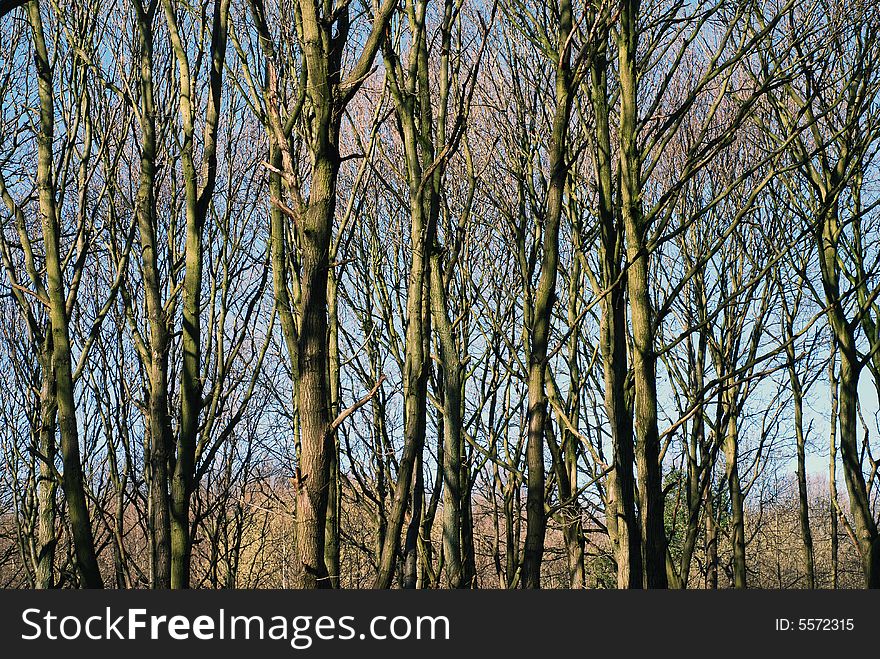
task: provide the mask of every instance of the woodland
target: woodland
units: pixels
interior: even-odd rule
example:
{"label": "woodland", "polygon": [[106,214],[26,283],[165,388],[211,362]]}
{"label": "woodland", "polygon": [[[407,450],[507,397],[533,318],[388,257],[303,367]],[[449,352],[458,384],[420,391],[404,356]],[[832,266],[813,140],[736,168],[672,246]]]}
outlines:
{"label": "woodland", "polygon": [[574,588],[879,588],[880,567],[880,5],[870,0],[78,0],[0,0],[0,588]]}

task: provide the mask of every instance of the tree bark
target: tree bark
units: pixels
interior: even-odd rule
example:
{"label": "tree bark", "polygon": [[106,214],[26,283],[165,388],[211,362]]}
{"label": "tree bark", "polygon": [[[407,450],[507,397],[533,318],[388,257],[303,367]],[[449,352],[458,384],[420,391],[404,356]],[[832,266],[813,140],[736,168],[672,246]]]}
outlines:
{"label": "tree bark", "polygon": [[662,470],[659,460],[660,447],[657,409],[656,360],[652,311],[649,290],[648,256],[641,198],[641,157],[638,147],[638,80],[637,61],[639,0],[625,0],[620,15],[620,30],[618,39],[620,90],[620,157],[622,214],[626,235],[629,268],[627,281],[630,303],[633,344],[633,363],[635,394],[636,461],[639,480],[640,511],[644,561],[644,585],[649,588],[667,588],[666,557],[666,539],[664,525],[664,504],[662,490]]}
{"label": "tree bark", "polygon": [[799,377],[791,366],[792,391],[794,399],[794,418],[797,448],[797,476],[799,500],[799,518],[801,530],[804,554],[804,566],[806,574],[806,586],[810,589],[815,589],[815,575],[813,542],[810,524],[808,494],[806,472],[806,456],[805,452],[806,438],[803,423],[803,393],[801,389]]}
{"label": "tree bark", "polygon": [[565,189],[568,177],[566,154],[571,101],[571,46],[569,37],[573,28],[572,6],[569,0],[559,2],[559,23],[557,41],[559,60],[555,74],[555,104],[549,147],[549,185],[543,221],[540,274],[534,297],[531,326],[527,329],[530,343],[528,352],[527,433],[526,457],[527,471],[526,530],[522,566],[521,584],[523,588],[541,588],[541,572],[546,528],[544,455],[547,418],[547,397],[545,386],[551,319],[556,300],[556,286],[559,256],[559,235]]}
{"label": "tree bark", "polygon": [[63,468],[62,486],[67,502],[68,514],[73,540],[76,566],[82,585],[87,588],[103,588],[103,582],[97,560],[93,534],[86,500],[84,478],[80,454],[74,388],[68,314],[66,304],[62,249],[59,243],[61,232],[53,178],[53,145],[55,120],[53,74],[45,39],[39,5],[34,2],[28,6],[28,15],[32,32],[40,108],[39,115],[37,185],[44,247],[50,322],[52,335],[52,361]]}
{"label": "tree bark", "polygon": [[834,200],[821,220],[821,233],[817,233],[817,239],[822,280],[828,311],[829,323],[833,332],[840,358],[838,389],[840,450],[845,481],[849,497],[849,505],[857,540],[865,582],[868,588],[880,588],[880,538],[868,496],[867,486],[862,470],[858,431],[858,381],[863,364],[858,355],[853,325],[845,319],[844,304],[840,292],[838,257],[838,224],[837,207],[838,201]]}
{"label": "tree bark", "polygon": [[628,375],[626,320],[626,276],[621,267],[624,237],[615,214],[613,180],[614,172],[609,121],[606,46],[602,46],[595,56],[591,72],[591,96],[595,120],[598,209],[600,228],[603,297],[601,302],[600,339],[604,377],[604,403],[611,433],[614,468],[609,477],[609,514],[614,520],[618,588],[641,588],[643,580],[640,531],[635,506],[635,486],[633,474],[634,454],[632,412],[627,400],[626,381]]}
{"label": "tree bark", "polygon": [[463,450],[461,408],[461,366],[453,337],[452,324],[447,314],[447,304],[445,287],[442,279],[440,251],[436,247],[432,253],[431,282],[431,296],[434,325],[437,331],[440,361],[442,366],[443,402],[443,493],[442,536],[447,584],[451,589],[463,587],[462,544],[462,454]]}
{"label": "tree bark", "polygon": [[734,587],[742,589],[747,588],[747,579],[745,546],[744,499],[739,474],[739,442],[736,405],[732,400],[733,396],[729,395],[725,405],[725,411],[724,415],[726,419],[723,442],[723,448],[725,455],[725,470],[731,505],[731,542],[733,553],[733,565]]}
{"label": "tree bark", "polygon": [[215,186],[217,170],[217,147],[222,95],[222,81],[225,58],[230,0],[214,0],[210,50],[211,65],[203,144],[203,181],[199,183],[194,156],[195,113],[192,105],[193,85],[187,51],[177,25],[175,6],[171,0],[163,0],[173,50],[178,61],[180,74],[180,111],[183,127],[181,158],[186,204],[186,237],[184,250],[185,270],[183,284],[183,324],[182,331],[183,365],[181,375],[180,431],[178,435],[171,486],[171,516],[170,520],[171,550],[170,584],[172,588],[189,588],[192,545],[190,511],[190,501],[195,485],[195,464],[202,404],[201,365],[201,301],[203,274],[203,233]]}
{"label": "tree bark", "polygon": [[837,352],[836,345],[832,339],[831,351],[828,370],[831,401],[830,408],[829,457],[829,504],[830,526],[831,578],[831,588],[835,590],[839,587],[838,506],[836,471],[837,467],[837,440],[838,408],[838,394],[839,390],[836,372],[836,360]]}
{"label": "tree bark", "polygon": [[54,585],[55,554],[57,542],[56,527],[57,510],[56,503],[57,482],[54,467],[56,452],[55,432],[57,427],[56,416],[57,410],[55,381],[52,360],[51,334],[44,337],[41,356],[40,425],[37,433],[37,443],[40,452],[37,500],[38,516],[37,539],[37,553],[35,587],[39,589],[51,589]]}
{"label": "tree bark", "polygon": [[146,434],[149,440],[149,521],[151,545],[151,585],[155,588],[169,588],[171,584],[171,546],[169,486],[169,462],[174,447],[169,413],[168,366],[170,339],[167,315],[163,305],[161,276],[159,271],[155,188],[157,147],[156,134],[156,113],[153,80],[153,10],[144,8],[140,2],[135,2],[140,50],[139,70],[141,135],[140,154],[140,173],[136,209],[141,248],[143,281],[149,334],[145,364],[149,384]]}

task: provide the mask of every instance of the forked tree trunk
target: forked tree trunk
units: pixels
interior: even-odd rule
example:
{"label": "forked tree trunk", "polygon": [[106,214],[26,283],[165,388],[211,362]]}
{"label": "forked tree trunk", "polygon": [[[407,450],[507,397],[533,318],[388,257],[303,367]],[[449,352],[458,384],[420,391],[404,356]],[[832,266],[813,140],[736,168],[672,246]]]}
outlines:
{"label": "forked tree trunk", "polygon": [[[403,398],[404,444],[384,543],[381,551],[375,588],[391,587],[405,513],[412,495],[410,525],[421,516],[421,494],[412,493],[413,479],[419,479],[426,431],[427,409],[427,388],[430,365],[431,304],[430,299],[430,252],[434,242],[439,208],[438,192],[427,170],[433,162],[433,133],[426,25],[427,0],[415,2],[409,14],[411,49],[408,67],[410,74],[406,79],[402,79],[399,59],[390,42],[386,42],[383,53],[403,144],[410,219],[411,261],[407,281],[405,347],[403,374]],[[406,584],[412,580],[410,573],[415,567],[408,562],[410,546],[405,556]]]}
{"label": "forked tree trunk", "polygon": [[619,228],[614,206],[614,163],[611,149],[607,73],[607,45],[602,45],[594,59],[591,72],[591,96],[595,118],[598,209],[600,228],[603,297],[601,303],[600,340],[604,380],[604,401],[612,439],[613,470],[609,477],[609,529],[613,530],[618,588],[641,588],[643,580],[640,531],[635,506],[635,486],[633,474],[634,454],[632,413],[627,400],[626,383],[628,369],[627,354],[625,275],[622,271],[623,233]]}
{"label": "forked tree trunk", "polygon": [[215,0],[211,33],[209,91],[203,141],[203,179],[200,184],[195,163],[195,112],[192,104],[193,84],[186,47],[177,25],[175,6],[171,0],[163,0],[173,50],[178,61],[180,76],[180,111],[183,127],[181,155],[186,211],[185,270],[183,284],[183,318],[182,335],[183,363],[181,377],[180,425],[170,486],[171,506],[170,530],[171,553],[170,584],[172,588],[188,588],[190,583],[190,568],[192,547],[190,511],[190,500],[195,486],[196,450],[199,438],[199,425],[202,408],[201,363],[201,302],[203,275],[203,233],[214,191],[217,171],[217,150],[230,0]]}
{"label": "forked tree trunk", "polygon": [[859,443],[858,418],[858,382],[863,363],[859,358],[853,325],[846,320],[844,308],[845,303],[840,294],[838,255],[839,224],[836,200],[821,219],[821,232],[817,237],[822,282],[828,308],[827,314],[840,358],[838,389],[840,450],[845,481],[849,497],[849,506],[859,551],[865,582],[868,588],[880,588],[880,538],[869,500],[867,486],[862,469],[862,459]]}

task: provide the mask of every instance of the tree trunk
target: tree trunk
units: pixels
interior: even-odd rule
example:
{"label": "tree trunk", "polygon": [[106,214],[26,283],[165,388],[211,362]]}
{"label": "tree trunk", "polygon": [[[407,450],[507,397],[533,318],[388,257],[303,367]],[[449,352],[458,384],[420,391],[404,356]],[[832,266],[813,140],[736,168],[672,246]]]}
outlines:
{"label": "tree trunk", "polygon": [[639,0],[625,0],[620,16],[619,53],[620,98],[620,157],[622,214],[626,235],[629,267],[628,277],[633,343],[633,361],[635,396],[636,461],[639,480],[640,510],[644,560],[644,585],[649,588],[667,588],[662,469],[659,460],[660,447],[657,410],[656,365],[652,311],[649,291],[646,228],[643,224],[641,196],[641,157],[637,146],[638,92],[637,52]]}
{"label": "tree trunk", "polygon": [[309,207],[303,219],[302,243],[301,305],[298,348],[298,408],[301,426],[301,449],[297,480],[297,547],[301,566],[299,588],[331,587],[324,557],[327,509],[329,498],[331,453],[334,445],[333,435],[329,431],[330,396],[328,378],[327,282],[329,265],[329,252],[332,223],[335,210],[336,180],[339,165],[334,140],[332,148],[329,134],[319,138],[311,180]]}
{"label": "tree trunk", "polygon": [[810,590],[815,588],[814,552],[812,535],[810,526],[808,493],[807,486],[805,449],[806,439],[803,424],[803,395],[801,391],[799,379],[792,366],[791,378],[793,387],[792,391],[794,398],[794,417],[797,447],[797,476],[799,499],[799,518],[802,536],[804,555],[804,565],[806,573],[806,585]]}
{"label": "tree trunk", "polygon": [[733,553],[733,565],[734,587],[742,589],[746,588],[747,580],[745,547],[744,500],[740,481],[738,465],[738,448],[739,442],[735,406],[728,398],[725,411],[726,421],[726,427],[723,442],[723,447],[725,455],[725,470],[731,504],[731,541]]}
{"label": "tree trunk", "polygon": [[718,588],[718,528],[715,517],[712,496],[712,490],[711,486],[706,489],[705,499],[706,553],[707,572],[706,579],[706,588],[713,590]]}
{"label": "tree trunk", "polygon": [[98,564],[87,503],[79,446],[72,367],[71,348],[62,259],[62,251],[59,241],[61,234],[53,180],[54,98],[52,69],[43,31],[39,5],[33,2],[28,7],[28,16],[32,30],[40,107],[40,119],[37,140],[38,157],[37,182],[43,239],[45,247],[45,263],[52,342],[52,359],[63,468],[62,486],[67,502],[68,514],[73,540],[76,566],[82,585],[87,588],[103,588],[103,583]]}
{"label": "tree trunk", "polygon": [[480,585],[477,582],[476,551],[474,540],[474,528],[472,504],[472,494],[471,479],[467,463],[463,459],[461,480],[463,496],[461,507],[462,530],[461,534],[462,540],[463,570],[462,587],[471,588],[476,588]]}
{"label": "tree trunk", "polygon": [[543,224],[540,275],[535,294],[531,324],[528,330],[530,343],[528,351],[528,395],[526,463],[527,468],[526,534],[523,557],[521,584],[523,588],[541,588],[541,568],[546,530],[544,454],[545,444],[544,434],[547,421],[547,397],[545,387],[549,339],[553,309],[556,301],[556,286],[559,256],[559,235],[565,189],[568,177],[568,164],[566,160],[567,141],[571,103],[570,35],[572,30],[572,8],[569,0],[564,0],[560,2],[559,29],[557,44],[560,58],[556,68],[555,85],[555,107],[549,146],[549,185]]}
{"label": "tree trunk", "polygon": [[443,493],[442,538],[447,584],[449,588],[459,588],[465,585],[463,581],[462,550],[461,544],[462,530],[461,512],[462,500],[462,461],[461,376],[461,367],[453,336],[452,324],[448,316],[446,294],[442,276],[439,246],[435,246],[431,258],[431,296],[434,326],[437,332],[442,373],[443,395]]}
{"label": "tree trunk", "polygon": [[838,389],[840,448],[845,482],[849,496],[849,504],[867,588],[880,588],[880,538],[869,500],[867,486],[863,473],[858,430],[858,382],[863,363],[859,360],[853,325],[846,320],[843,301],[840,294],[838,255],[839,225],[836,201],[823,217],[821,234],[817,236],[823,287],[828,305],[827,313],[840,357]]}
{"label": "tree trunk", "polygon": [[186,238],[184,250],[185,270],[183,285],[183,323],[182,332],[183,364],[181,376],[181,416],[171,488],[171,588],[189,588],[192,541],[190,534],[190,501],[195,485],[195,464],[202,404],[201,368],[201,302],[203,271],[203,232],[215,186],[217,167],[217,146],[222,94],[222,80],[225,58],[230,0],[215,0],[211,40],[211,65],[203,147],[203,162],[204,180],[199,184],[194,159],[194,110],[192,105],[193,87],[186,47],[178,30],[173,3],[169,0],[163,0],[173,48],[179,64],[181,89],[180,106],[184,134],[181,157],[186,203]]}
{"label": "tree trunk", "polygon": [[866,585],[870,588],[880,588],[880,541],[867,494],[867,488],[861,466],[861,458],[858,443],[858,393],[857,389],[860,370],[860,365],[856,362],[853,345],[840,345],[839,403],[840,444],[844,475],[850,502],[850,510],[857,539]]}
{"label": "tree trunk", "polygon": [[838,418],[838,394],[839,390],[836,372],[836,344],[832,341],[828,370],[829,376],[829,386],[831,399],[830,408],[829,457],[829,499],[830,533],[831,573],[831,588],[836,590],[839,586],[838,505],[836,473],[837,459],[837,439],[836,441]]}
{"label": "tree trunk", "polygon": [[37,496],[38,517],[36,571],[35,588],[40,589],[51,589],[54,585],[55,552],[57,543],[56,530],[56,519],[57,515],[56,498],[57,484],[54,467],[56,452],[55,440],[56,422],[56,394],[52,360],[51,333],[44,338],[41,359],[40,424],[38,431],[38,445],[41,456],[39,460],[39,477]]}
{"label": "tree trunk", "polygon": [[609,476],[609,513],[613,520],[617,570],[618,588],[642,588],[641,536],[635,506],[635,489],[633,473],[634,453],[632,415],[626,396],[627,356],[625,277],[621,267],[623,236],[615,216],[613,182],[614,166],[611,147],[608,100],[606,47],[601,47],[594,59],[591,74],[591,95],[595,119],[598,193],[598,210],[600,226],[603,298],[601,302],[600,339],[604,378],[604,402],[611,432],[614,470]]}
{"label": "tree trunk", "polygon": [[[338,433],[333,434],[333,444],[330,455],[327,516],[325,531],[325,541],[324,556],[331,587],[338,588],[340,581],[340,543],[339,539],[342,478],[339,465],[340,451]],[[328,343],[329,355],[330,417],[335,418],[340,412],[340,359],[339,348],[338,283],[334,271],[331,267],[329,272],[328,283],[329,339]]]}
{"label": "tree trunk", "polygon": [[[409,18],[412,43],[410,78],[403,82],[397,75],[398,56],[387,42],[384,52],[386,72],[390,79],[405,157],[410,220],[411,260],[407,283],[405,348],[403,379],[404,447],[400,462],[385,541],[381,551],[375,588],[390,588],[400,543],[400,536],[415,471],[420,465],[425,441],[427,410],[427,386],[430,369],[431,302],[430,297],[430,251],[434,243],[439,206],[439,192],[425,171],[433,162],[431,111],[425,17],[427,3],[423,1],[415,4]],[[413,497],[412,517],[420,516],[421,511],[416,511]],[[420,107],[415,104],[416,99],[422,102]]]}
{"label": "tree trunk", "polygon": [[141,88],[140,113],[141,117],[140,174],[137,201],[137,219],[141,246],[145,301],[149,331],[149,338],[145,363],[149,385],[146,435],[149,439],[149,524],[151,536],[151,585],[155,588],[169,588],[171,584],[170,564],[171,556],[169,488],[169,461],[173,447],[168,398],[168,365],[170,342],[167,319],[162,298],[162,284],[159,272],[155,189],[156,135],[156,113],[153,89],[153,15],[145,13],[140,4],[136,2],[140,56],[139,84]]}
{"label": "tree trunk", "polygon": [[419,536],[424,505],[424,492],[423,469],[421,454],[419,453],[416,457],[414,480],[412,490],[412,499],[410,515],[404,545],[404,560],[402,585],[404,589],[416,589],[418,584],[419,544]]}

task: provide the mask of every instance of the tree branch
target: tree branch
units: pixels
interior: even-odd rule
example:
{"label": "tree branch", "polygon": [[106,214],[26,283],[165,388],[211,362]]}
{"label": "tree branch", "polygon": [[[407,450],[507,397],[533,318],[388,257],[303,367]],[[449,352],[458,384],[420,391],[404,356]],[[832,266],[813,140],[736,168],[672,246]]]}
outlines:
{"label": "tree branch", "polygon": [[334,421],[329,425],[329,433],[335,432],[346,418],[352,414],[372,399],[378,391],[385,380],[386,376],[382,374],[372,389],[362,398],[350,407],[340,413]]}

